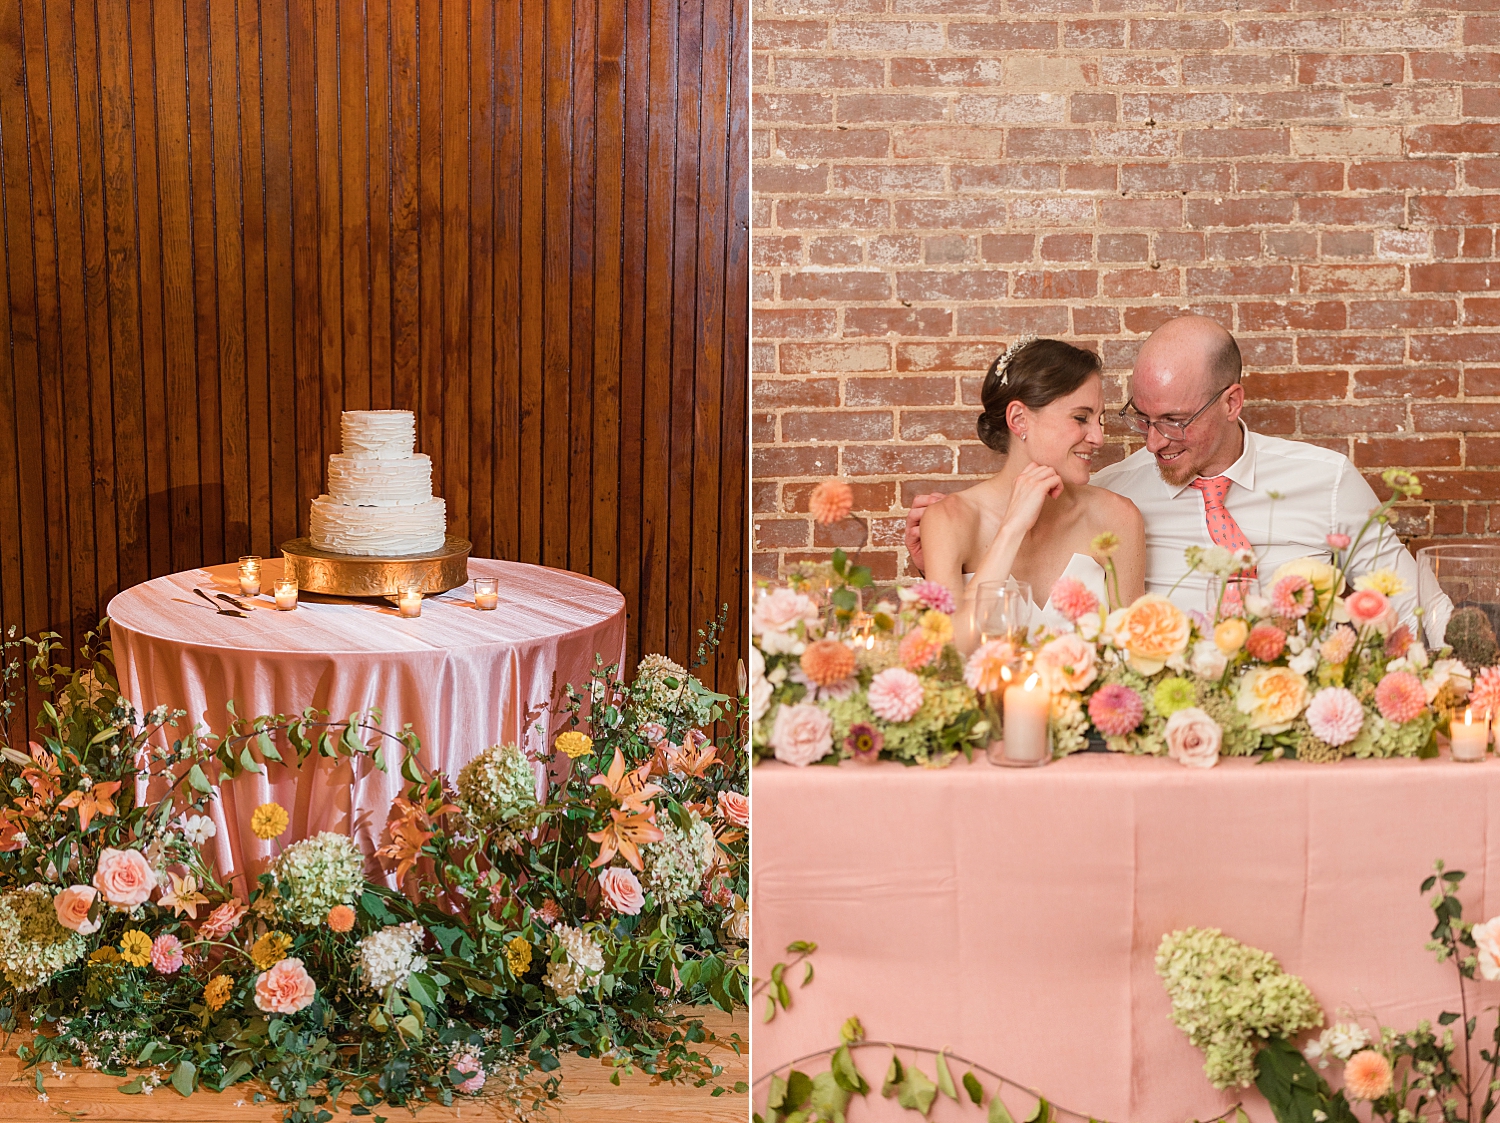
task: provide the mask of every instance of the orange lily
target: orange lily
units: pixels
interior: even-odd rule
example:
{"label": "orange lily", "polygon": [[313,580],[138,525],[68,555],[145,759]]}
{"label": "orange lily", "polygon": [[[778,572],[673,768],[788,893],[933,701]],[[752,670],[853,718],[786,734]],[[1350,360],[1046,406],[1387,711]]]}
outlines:
{"label": "orange lily", "polygon": [[662,791],[661,786],[645,782],[649,774],[649,763],[627,773],[624,758],[617,747],[608,772],[590,777],[589,784],[605,786],[616,801],[625,804],[633,797],[639,800],[647,798]]}
{"label": "orange lily", "polygon": [[[376,852],[380,856],[398,859],[397,878],[399,884],[418,861],[422,848],[435,834],[429,827],[430,817],[424,809],[411,803],[403,797],[397,797],[387,827],[391,841]],[[443,804],[432,814],[439,815],[459,810],[454,804]]]}
{"label": "orange lily", "polygon": [[112,815],[117,812],[112,799],[121,786],[121,780],[94,784],[87,792],[75,789],[58,804],[59,809],[77,808],[82,829],[86,831],[94,815]]}
{"label": "orange lily", "polygon": [[[706,736],[699,731],[694,730],[687,732],[682,747],[674,746],[670,748],[668,757],[670,770],[683,776],[704,777],[711,766],[719,763],[717,748],[710,745]],[[705,752],[703,746],[709,746]]]}
{"label": "orange lily", "polygon": [[36,743],[31,741],[30,748],[33,764],[23,769],[22,776],[32,788],[37,798],[43,803],[50,803],[60,789],[60,771],[52,754]]}
{"label": "orange lily", "polygon": [[596,868],[605,864],[618,852],[638,871],[644,867],[638,847],[647,843],[659,841],[664,837],[664,832],[654,824],[655,808],[642,805],[637,798],[626,801],[623,809],[610,809],[611,822],[600,831],[590,833],[587,838],[601,844],[600,855],[589,867]]}
{"label": "orange lily", "polygon": [[171,884],[170,890],[161,894],[157,903],[162,907],[172,909],[176,915],[186,915],[196,920],[198,904],[208,904],[208,898],[199,891],[195,877],[191,874],[180,877],[176,874],[168,871]]}

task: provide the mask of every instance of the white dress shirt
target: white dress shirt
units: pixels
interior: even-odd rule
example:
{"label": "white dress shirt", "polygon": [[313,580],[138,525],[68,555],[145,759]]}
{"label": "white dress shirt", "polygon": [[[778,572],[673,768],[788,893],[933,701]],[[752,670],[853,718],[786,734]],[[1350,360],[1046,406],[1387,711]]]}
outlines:
{"label": "white dress shirt", "polygon": [[[1325,537],[1336,532],[1355,537],[1373,509],[1380,505],[1375,493],[1345,455],[1314,445],[1256,434],[1243,427],[1244,445],[1241,456],[1224,473],[1231,482],[1224,504],[1258,554],[1262,594],[1270,595],[1269,581],[1278,566],[1308,555],[1328,562],[1332,554]],[[1172,589],[1185,572],[1184,550],[1190,546],[1211,547],[1202,494],[1189,483],[1174,487],[1161,479],[1154,457],[1144,448],[1096,473],[1090,482],[1133,500],[1146,524],[1146,592],[1168,595],[1182,609],[1207,611],[1207,576],[1193,573]],[[1391,599],[1400,618],[1415,629],[1417,566],[1390,526],[1372,527],[1347,566],[1349,580],[1383,567],[1393,568],[1404,581],[1407,591]]]}

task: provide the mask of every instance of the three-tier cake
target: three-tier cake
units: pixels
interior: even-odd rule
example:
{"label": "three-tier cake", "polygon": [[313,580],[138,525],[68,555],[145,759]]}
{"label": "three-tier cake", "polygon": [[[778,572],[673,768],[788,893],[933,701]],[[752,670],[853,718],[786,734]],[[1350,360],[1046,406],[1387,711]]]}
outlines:
{"label": "three-tier cake", "polygon": [[341,417],[342,452],[328,457],[328,493],[317,497],[311,503],[310,540],[315,549],[340,555],[393,558],[442,550],[446,534],[445,501],[432,495],[432,465],[428,455],[415,453],[415,418],[413,412],[400,410],[345,411]]}

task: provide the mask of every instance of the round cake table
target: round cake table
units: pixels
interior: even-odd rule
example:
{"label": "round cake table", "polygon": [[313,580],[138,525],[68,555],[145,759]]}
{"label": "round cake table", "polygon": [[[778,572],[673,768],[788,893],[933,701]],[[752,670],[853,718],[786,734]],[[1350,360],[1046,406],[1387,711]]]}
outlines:
{"label": "round cake table", "polygon": [[[321,708],[335,721],[371,707],[382,710],[381,726],[395,733],[409,722],[422,745],[422,762],[451,774],[491,744],[527,740],[540,747],[545,734],[528,727],[527,714],[547,705],[567,683],[583,687],[598,654],[606,666],[623,660],[626,605],[620,592],[601,582],[572,572],[507,561],[470,559],[469,577],[498,577],[500,601],[497,611],[476,610],[471,585],[425,599],[420,618],[404,618],[387,602],[305,597],[293,611],[278,611],[269,594],[281,572],[280,558],[263,562],[262,592],[245,618],[219,615],[194,589],[238,595],[237,566],[228,564],[163,576],[123,591],[107,606],[121,692],[144,712],[160,704],[187,712],[187,719],[222,733],[229,721],[226,703],[243,717]],[[395,767],[381,773],[367,757],[353,762],[312,757],[303,767],[271,765],[268,773],[248,774],[223,783],[213,809],[220,874],[255,878],[274,850],[250,831],[250,813],[260,804],[275,799],[291,812],[291,839],[326,830],[349,833],[369,855],[381,843],[389,807],[405,786]]]}

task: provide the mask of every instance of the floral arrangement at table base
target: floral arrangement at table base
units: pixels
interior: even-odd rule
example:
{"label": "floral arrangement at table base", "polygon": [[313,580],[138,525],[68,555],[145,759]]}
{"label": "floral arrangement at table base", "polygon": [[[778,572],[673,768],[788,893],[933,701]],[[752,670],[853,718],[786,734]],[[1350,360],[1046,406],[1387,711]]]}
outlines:
{"label": "floral arrangement at table base", "polygon": [[[319,712],[235,720],[222,737],[193,731],[164,744],[173,715],[160,708],[142,720],[119,694],[106,643],[91,635],[80,671],[55,663],[55,636],[31,644],[31,669],[48,699],[25,749],[0,741],[0,778],[9,802],[0,813],[0,1022],[37,1030],[21,1051],[45,1097],[42,1064],[70,1063],[130,1078],[122,1092],[222,1090],[247,1080],[286,1104],[291,1123],[319,1123],[342,1105],[364,1115],[374,1106],[483,1095],[496,1111],[524,1110],[556,1094],[559,1051],[606,1057],[617,1071],[638,1068],[662,1079],[714,1084],[722,1069],[701,1051],[707,1031],[674,1007],[711,1003],[731,1012],[747,1001],[746,762],[741,704],[709,691],[669,659],[648,655],[628,686],[602,666],[560,702],[569,727],[546,752],[572,759],[539,800],[537,762],[515,745],[489,748],[451,779],[422,770],[414,735],[381,731],[374,711],[331,723]],[[220,780],[314,757],[368,755],[379,768],[399,768],[409,787],[393,809],[382,849],[405,893],[366,877],[367,859],[347,836],[326,832],[284,844],[254,885],[221,885],[201,849],[217,830],[206,810]],[[257,808],[251,826],[263,840],[285,839],[290,817],[278,804]],[[1,718],[9,720],[19,661],[7,663]],[[719,723],[731,731],[714,742],[703,729]]]}
{"label": "floral arrangement at table base", "polygon": [[892,759],[911,764],[944,764],[1002,735],[1000,695],[1011,680],[1035,675],[1050,697],[1050,735],[1055,757],[1085,749],[1095,736],[1112,752],[1170,757],[1189,767],[1212,767],[1222,755],[1328,762],[1349,758],[1436,756],[1438,734],[1461,712],[1486,724],[1500,712],[1500,667],[1460,659],[1494,658],[1473,622],[1451,621],[1444,635],[1454,646],[1431,652],[1392,609],[1391,598],[1407,590],[1396,572],[1381,569],[1346,584],[1347,563],[1368,535],[1386,536],[1394,502],[1422,494],[1416,476],[1393,469],[1383,476],[1392,493],[1362,527],[1328,534],[1327,554],[1291,561],[1260,582],[1254,552],[1189,548],[1183,574],[1207,574],[1221,592],[1209,612],[1186,613],[1165,596],[1145,594],[1128,605],[1115,604],[1114,534],[1101,534],[1092,545],[1108,574],[1106,603],[1080,583],[1064,577],[1051,590],[1051,601],[1072,629],[988,640],[965,659],[952,645],[952,613],[964,610],[947,589],[929,581],[901,588],[866,612],[861,608],[870,575],[836,551],[827,570],[793,572],[786,586],[762,591],[752,615],[751,712],[757,756],[797,765]]}

